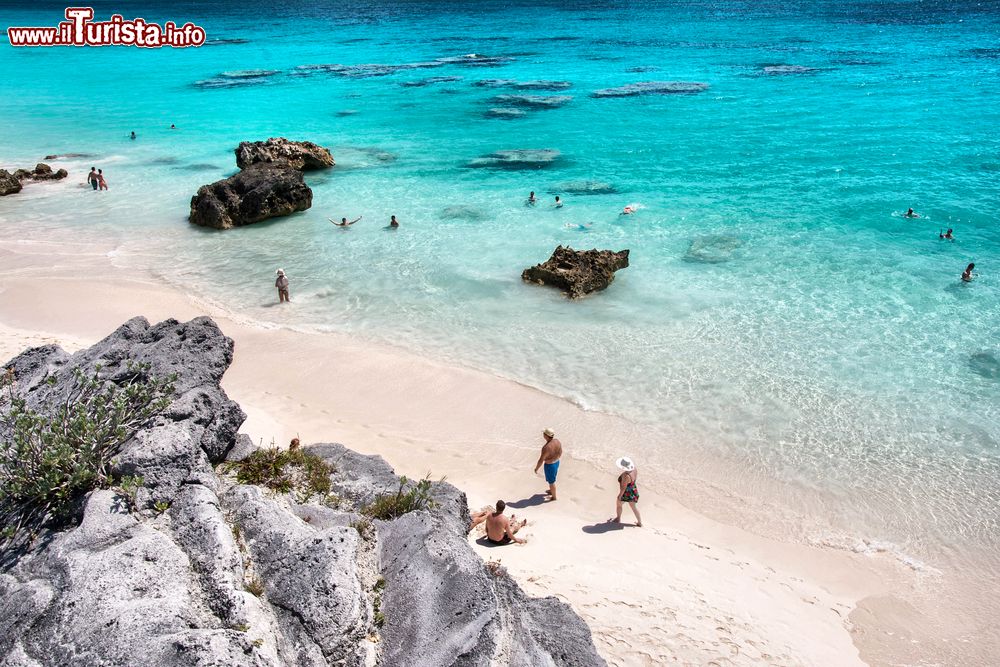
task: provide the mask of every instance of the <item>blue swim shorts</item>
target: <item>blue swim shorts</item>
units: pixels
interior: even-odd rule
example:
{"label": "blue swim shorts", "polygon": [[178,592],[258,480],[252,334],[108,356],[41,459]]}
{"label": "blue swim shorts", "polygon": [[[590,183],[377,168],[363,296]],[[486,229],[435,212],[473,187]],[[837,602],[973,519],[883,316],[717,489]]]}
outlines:
{"label": "blue swim shorts", "polygon": [[548,484],[555,484],[559,466],[559,461],[552,463],[545,463],[543,466],[545,479]]}

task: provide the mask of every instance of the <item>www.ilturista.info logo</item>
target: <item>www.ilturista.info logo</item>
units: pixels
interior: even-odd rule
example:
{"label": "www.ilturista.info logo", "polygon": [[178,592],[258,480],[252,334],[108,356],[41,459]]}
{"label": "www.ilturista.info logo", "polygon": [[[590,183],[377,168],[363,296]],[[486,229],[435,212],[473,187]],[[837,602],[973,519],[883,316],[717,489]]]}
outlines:
{"label": "www.ilturista.info logo", "polygon": [[119,14],[112,15],[108,21],[92,22],[94,15],[93,7],[70,7],[65,10],[66,21],[61,22],[55,27],[8,27],[7,34],[11,45],[16,47],[39,46],[132,46],[147,48],[200,46],[205,43],[206,33],[204,29],[189,22],[180,27],[170,20],[162,26],[147,22],[141,18],[126,20]]}

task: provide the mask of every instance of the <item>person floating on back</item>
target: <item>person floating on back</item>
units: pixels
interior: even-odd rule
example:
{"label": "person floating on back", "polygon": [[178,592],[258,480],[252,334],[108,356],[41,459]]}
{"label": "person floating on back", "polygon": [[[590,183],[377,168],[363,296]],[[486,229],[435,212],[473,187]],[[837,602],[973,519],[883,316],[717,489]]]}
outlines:
{"label": "person floating on back", "polygon": [[94,191],[98,190],[99,185],[99,181],[97,172],[96,167],[93,167],[88,175],[88,182],[92,187]]}
{"label": "person floating on back", "polygon": [[944,233],[939,232],[939,238],[941,239],[954,240],[953,233],[953,229],[950,228]]}
{"label": "person floating on back", "polygon": [[98,184],[100,190],[108,190],[108,186],[104,176],[102,169],[98,169],[97,176]]}
{"label": "person floating on back", "polygon": [[636,527],[642,527],[641,517],[637,507],[639,496],[637,485],[637,469],[633,461],[626,457],[621,457],[616,462],[616,466],[623,471],[618,477],[619,488],[616,494],[616,516],[611,522],[620,523],[624,503],[628,503],[636,519]]}
{"label": "person floating on back", "polygon": [[497,500],[495,511],[486,516],[486,540],[492,544],[501,545],[512,543],[524,544],[526,540],[521,538],[517,538],[516,534],[523,526],[527,524],[527,520],[517,521],[513,515],[510,519],[503,515],[506,505],[503,500]]}
{"label": "person floating on back", "polygon": [[278,268],[276,272],[276,276],[275,287],[277,288],[279,297],[279,303],[290,302],[289,291],[289,281],[283,269]]}
{"label": "person floating on back", "polygon": [[970,263],[962,274],[961,280],[965,282],[972,282],[973,278],[979,274],[974,274],[973,271],[975,267],[975,263]]}
{"label": "person floating on back", "polygon": [[913,208],[908,208],[907,212],[904,215],[904,217],[909,218],[920,218],[921,216],[915,212]]}
{"label": "person floating on back", "polygon": [[554,432],[550,429],[546,428],[543,432],[543,437],[546,443],[542,446],[539,459],[534,469],[536,475],[540,467],[544,467],[544,474],[548,487],[546,493],[553,502],[557,499],[556,490],[556,480],[559,468],[560,460],[562,453],[562,445],[560,441],[554,437]]}
{"label": "person floating on back", "polygon": [[334,225],[342,228],[346,228],[356,223],[364,216],[360,216],[353,221],[348,221],[346,217],[342,218],[341,222],[337,222],[332,219],[327,219]]}

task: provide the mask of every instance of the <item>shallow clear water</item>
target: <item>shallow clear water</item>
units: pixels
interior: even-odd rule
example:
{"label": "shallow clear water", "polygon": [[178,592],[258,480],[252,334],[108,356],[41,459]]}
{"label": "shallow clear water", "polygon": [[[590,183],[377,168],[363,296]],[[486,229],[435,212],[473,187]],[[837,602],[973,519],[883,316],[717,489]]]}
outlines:
{"label": "shallow clear water", "polygon": [[[757,499],[823,517],[831,532],[886,542],[931,561],[994,553],[1000,542],[1000,238],[995,221],[1000,173],[1000,7],[996,2],[508,3],[283,3],[280,20],[261,25],[264,3],[171,3],[169,7],[95,5],[99,18],[118,10],[154,21],[195,21],[214,39],[248,40],[180,51],[115,48],[0,50],[7,94],[0,98],[3,166],[30,166],[46,153],[85,152],[97,157],[53,162],[71,169],[70,184],[37,187],[0,201],[0,236],[118,238],[117,263],[148,269],[251,318],[280,325],[351,332],[486,368],[661,429],[661,441],[634,444],[635,455],[664,470],[707,479]],[[238,141],[280,135],[329,145],[339,166],[307,178],[314,191],[313,209],[290,218],[219,234],[191,227],[185,220],[196,188],[235,171],[232,149]],[[543,259],[559,244],[631,250],[631,263],[607,292],[576,302],[520,281],[520,270]],[[448,64],[375,76],[346,76],[300,66],[421,63],[472,53],[505,58],[495,67]],[[498,149],[559,149],[562,157],[544,170],[467,169],[468,161]],[[595,99],[590,92],[640,81],[689,81],[709,84],[703,93]],[[507,120],[486,117],[502,94],[569,95],[567,104]],[[63,6],[32,2],[29,8],[0,10],[3,25],[55,25]],[[569,81],[564,91],[513,90],[472,85],[489,78]],[[273,308],[273,273],[279,265],[289,273],[294,305]],[[91,164],[105,168],[111,190],[97,194],[79,186]],[[612,194],[574,195],[567,183],[607,182]],[[968,286],[958,279],[967,262],[976,262],[981,276]],[[332,228],[326,219],[365,217],[349,231]],[[220,73],[275,69],[272,75],[246,79]],[[954,227],[956,242],[939,241],[938,229]],[[617,215],[630,202],[644,205],[633,217]],[[462,77],[458,80],[403,86],[430,77]],[[403,222],[398,232],[383,229],[392,213]],[[899,215],[911,205],[925,217],[910,221]],[[535,208],[523,204],[529,189],[542,198]]]}

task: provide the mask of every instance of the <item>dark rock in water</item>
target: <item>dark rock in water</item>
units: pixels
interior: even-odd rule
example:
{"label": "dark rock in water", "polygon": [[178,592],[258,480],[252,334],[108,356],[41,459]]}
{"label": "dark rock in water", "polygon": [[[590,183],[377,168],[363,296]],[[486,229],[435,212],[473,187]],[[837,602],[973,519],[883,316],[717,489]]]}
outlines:
{"label": "dark rock in water", "polygon": [[536,109],[551,109],[563,106],[572,100],[572,96],[547,96],[504,94],[492,98],[492,102],[500,105]]}
{"label": "dark rock in water", "polygon": [[301,171],[330,168],[336,164],[329,150],[314,143],[306,141],[291,141],[281,137],[269,139],[263,142],[241,142],[235,150],[237,166],[242,169],[255,164],[284,164]]}
{"label": "dark rock in water", "polygon": [[484,168],[518,170],[527,170],[549,168],[556,164],[561,155],[558,150],[550,149],[515,149],[498,151],[475,159],[469,162],[467,166],[471,168]]}
{"label": "dark rock in water", "polygon": [[819,70],[811,67],[796,65],[788,65],[778,64],[776,65],[766,65],[761,68],[760,72],[764,75],[797,75],[814,73]]}
{"label": "dark rock in water", "polygon": [[177,157],[171,156],[164,156],[162,157],[155,158],[149,161],[149,164],[156,165],[177,165],[180,161]]}
{"label": "dark rock in water", "polygon": [[355,115],[359,112],[354,109],[346,109],[344,110],[340,110],[335,113],[336,116],[341,117],[345,117]]}
{"label": "dark rock in water", "polygon": [[597,98],[610,98],[629,97],[654,94],[691,94],[703,92],[709,88],[708,84],[696,82],[658,81],[649,81],[630,84],[614,88],[603,89],[592,92],[591,96]]}
{"label": "dark rock in water", "polygon": [[493,67],[502,66],[510,63],[513,59],[509,57],[491,56],[486,56],[481,54],[472,53],[464,55],[440,58],[434,61],[441,64],[451,64],[478,67]]}
{"label": "dark rock in water", "polygon": [[49,165],[44,163],[38,163],[34,169],[35,170],[21,169],[16,170],[13,175],[19,181],[29,180],[38,181],[59,180],[65,178],[69,173],[64,169],[53,171]]}
{"label": "dark rock in water", "polygon": [[338,146],[336,149],[339,157],[338,170],[350,170],[376,168],[384,167],[396,161],[397,157],[392,153],[376,147]]}
{"label": "dark rock in water", "polygon": [[197,81],[192,85],[197,88],[206,89],[241,87],[259,85],[278,74],[280,74],[280,70],[252,69],[254,70],[239,70],[223,72],[211,78]]}
{"label": "dark rock in water", "polygon": [[43,159],[47,160],[68,159],[72,159],[93,158],[97,156],[89,153],[68,153],[64,154],[58,154],[46,155]]}
{"label": "dark rock in water", "polygon": [[435,76],[413,81],[403,82],[400,84],[404,87],[424,87],[439,83],[455,82],[463,80],[463,77],[459,76]]}
{"label": "dark rock in water", "polygon": [[557,287],[567,292],[570,298],[577,298],[592,292],[605,289],[613,282],[616,271],[628,267],[629,250],[616,251],[600,250],[577,251],[560,245],[555,250],[548,261],[522,271],[522,280]]}
{"label": "dark rock in water", "polygon": [[713,263],[721,263],[730,260],[734,252],[743,245],[743,241],[737,237],[722,235],[706,235],[693,239],[683,259],[690,262]]}
{"label": "dark rock in water", "polygon": [[210,46],[233,45],[249,43],[249,40],[241,38],[217,38],[215,39],[210,39],[206,40],[203,46]]}
{"label": "dark rock in water", "polygon": [[285,216],[310,208],[312,201],[312,191],[304,182],[302,172],[287,165],[255,164],[229,178],[201,187],[191,201],[190,222],[197,225],[225,229],[251,224],[275,217]]}
{"label": "dark rock in water", "polygon": [[1000,379],[1000,360],[994,352],[979,352],[970,356],[969,363],[971,370],[975,373],[983,377],[990,379]]}
{"label": "dark rock in water", "polygon": [[504,108],[489,108],[484,115],[487,118],[491,118],[507,120],[522,118],[528,115],[526,111],[520,109]]}
{"label": "dark rock in water", "polygon": [[0,196],[4,196],[17,193],[22,189],[22,186],[19,178],[4,169],[0,169]]}
{"label": "dark rock in water", "polygon": [[472,207],[461,205],[456,205],[444,208],[439,216],[443,219],[462,220],[476,222],[488,219],[488,216],[481,211]]}
{"label": "dark rock in water", "polygon": [[135,378],[134,362],[147,362],[154,377],[177,376],[169,405],[125,442],[113,472],[143,477],[131,509],[117,490],[97,490],[81,496],[82,518],[78,525],[44,526],[32,544],[7,555],[0,576],[0,664],[12,666],[121,667],[310,667],[380,665],[553,665],[561,667],[605,666],[583,621],[558,598],[529,598],[512,577],[495,575],[471,548],[466,533],[470,519],[465,493],[444,481],[431,484],[432,509],[413,511],[395,519],[367,521],[359,511],[382,496],[396,493],[402,481],[380,457],[360,455],[336,443],[303,447],[333,468],[328,477],[333,502],[239,484],[221,463],[244,458],[254,449],[248,437],[236,435],[246,416],[219,385],[233,359],[234,345],[209,318],[155,324],[137,317],[94,346],[70,356],[55,346],[31,349],[1,367],[12,367],[17,381],[14,391],[34,410],[51,412],[74,391],[74,371],[90,374],[97,365],[108,382],[121,386]]}
{"label": "dark rock in water", "polygon": [[643,73],[659,71],[659,67],[655,66],[638,66],[634,67],[630,67],[625,70],[626,73]]}
{"label": "dark rock in water", "polygon": [[572,83],[568,81],[544,80],[519,81],[511,79],[483,79],[472,84],[478,87],[501,88],[510,88],[518,90],[564,90],[572,87]]}
{"label": "dark rock in water", "polygon": [[561,184],[554,189],[548,191],[552,194],[565,193],[577,195],[600,195],[615,194],[619,191],[611,184],[606,182],[598,181],[582,180],[584,181],[574,181]]}
{"label": "dark rock in water", "polygon": [[190,171],[208,171],[210,170],[215,171],[219,170],[219,166],[209,163],[191,163],[193,164],[182,165],[178,165],[174,167],[176,169]]}
{"label": "dark rock in water", "polygon": [[347,78],[370,78],[390,76],[403,71],[441,67],[444,63],[432,61],[398,65],[376,64],[357,64],[353,65],[331,64],[314,64],[297,66],[292,72],[294,76],[303,76],[320,73],[330,74]]}
{"label": "dark rock in water", "polygon": [[1000,47],[986,47],[982,48],[977,48],[969,49],[967,52],[977,57],[989,59],[1000,59]]}

